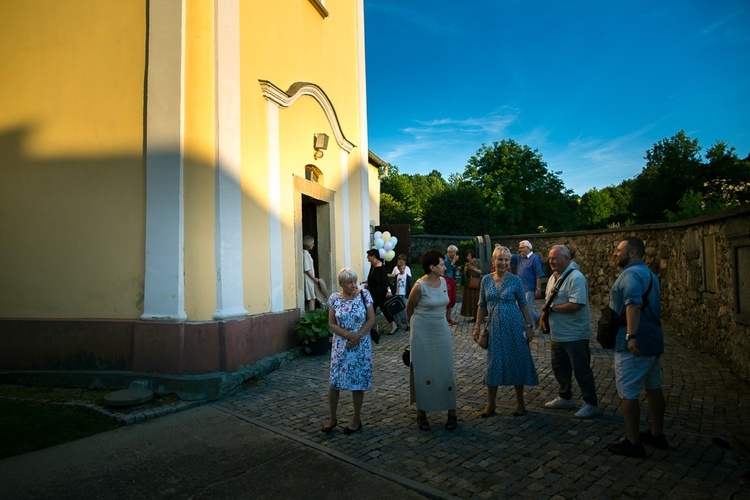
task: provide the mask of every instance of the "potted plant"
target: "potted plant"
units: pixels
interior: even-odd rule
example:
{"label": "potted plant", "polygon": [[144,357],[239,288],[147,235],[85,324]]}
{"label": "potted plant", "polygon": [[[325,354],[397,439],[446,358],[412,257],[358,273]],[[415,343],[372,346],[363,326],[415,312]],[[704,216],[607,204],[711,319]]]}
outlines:
{"label": "potted plant", "polygon": [[328,339],[333,333],[329,327],[328,310],[324,309],[316,309],[306,313],[293,328],[302,342],[305,353],[309,355],[324,355],[328,350],[329,344]]}

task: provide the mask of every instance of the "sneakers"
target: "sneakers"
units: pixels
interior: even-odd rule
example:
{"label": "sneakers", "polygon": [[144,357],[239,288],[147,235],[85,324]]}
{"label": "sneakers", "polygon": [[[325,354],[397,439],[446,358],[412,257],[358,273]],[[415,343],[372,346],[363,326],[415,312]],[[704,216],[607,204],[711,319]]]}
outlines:
{"label": "sneakers", "polygon": [[572,400],[565,399],[558,396],[554,400],[547,402],[544,406],[551,409],[571,409],[576,407]]}
{"label": "sneakers", "polygon": [[630,457],[639,458],[643,458],[647,455],[645,449],[642,443],[633,444],[626,438],[622,442],[614,443],[607,446],[607,449],[614,454]]}
{"label": "sneakers", "polygon": [[651,446],[661,450],[665,450],[669,448],[665,435],[662,433],[661,435],[654,437],[650,430],[639,433],[640,440],[643,444]]}
{"label": "sneakers", "polygon": [[592,405],[588,403],[584,403],[580,410],[575,413],[575,418],[584,419],[591,418],[599,415],[603,412],[596,406]]}

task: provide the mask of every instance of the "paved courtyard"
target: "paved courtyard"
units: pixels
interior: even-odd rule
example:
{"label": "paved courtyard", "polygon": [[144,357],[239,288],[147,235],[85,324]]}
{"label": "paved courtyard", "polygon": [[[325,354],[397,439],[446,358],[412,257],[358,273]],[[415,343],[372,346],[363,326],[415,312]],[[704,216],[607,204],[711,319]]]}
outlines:
{"label": "paved courtyard", "polygon": [[[214,407],[318,449],[431,497],[498,498],[521,496],[540,498],[750,498],[750,453],[747,448],[747,425],[750,421],[750,388],[713,359],[682,347],[670,334],[666,340],[666,352],[663,358],[664,388],[667,404],[665,431],[671,448],[666,452],[647,447],[646,459],[613,456],[604,446],[624,437],[624,426],[616,393],[611,351],[603,350],[592,340],[593,368],[603,415],[587,421],[573,418],[574,410],[546,410],[542,404],[558,395],[549,360],[549,336],[536,336],[531,346],[541,384],[526,388],[527,415],[515,418],[513,388],[499,388],[497,417],[483,419],[478,416],[485,403],[485,389],[482,384],[486,353],[471,340],[472,323],[462,321],[452,328],[457,390],[459,426],[453,433],[444,429],[445,413],[429,415],[433,429],[421,432],[414,422],[415,408],[408,405],[408,370],[401,362],[401,352],[408,343],[408,332],[400,331],[392,336],[384,336],[374,350],[373,390],[366,393],[362,416],[363,430],[348,437],[342,431],[351,414],[351,396],[342,391],[339,407],[339,426],[328,436],[319,432],[327,417],[328,356],[300,357],[233,396],[214,403]],[[649,427],[647,407],[642,405],[642,430]],[[573,401],[583,404],[576,386]]]}

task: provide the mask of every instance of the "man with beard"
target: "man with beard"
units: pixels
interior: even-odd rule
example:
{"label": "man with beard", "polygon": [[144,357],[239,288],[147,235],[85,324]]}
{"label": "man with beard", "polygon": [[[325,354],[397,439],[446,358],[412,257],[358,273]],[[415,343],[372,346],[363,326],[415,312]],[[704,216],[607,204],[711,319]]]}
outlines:
{"label": "man with beard", "polygon": [[[625,320],[625,326],[621,324],[616,338],[614,360],[616,383],[626,429],[626,438],[622,441],[608,445],[608,450],[615,454],[633,457],[644,457],[646,453],[643,444],[650,445],[660,449],[668,449],[668,444],[663,432],[665,409],[665,400],[662,389],[660,357],[664,350],[663,334],[660,322],[660,289],[659,280],[643,261],[645,246],[642,238],[631,236],[621,241],[614,253],[617,264],[622,270],[610,292],[610,308]],[[649,431],[639,432],[640,407],[639,396],[644,387],[647,394],[651,427]]]}

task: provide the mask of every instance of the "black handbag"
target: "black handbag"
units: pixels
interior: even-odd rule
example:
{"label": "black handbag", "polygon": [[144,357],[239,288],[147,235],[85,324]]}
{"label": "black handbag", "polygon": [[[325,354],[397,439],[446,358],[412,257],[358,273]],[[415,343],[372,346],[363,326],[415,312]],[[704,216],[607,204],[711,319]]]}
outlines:
{"label": "black handbag", "polygon": [[[369,333],[370,333],[371,339],[375,344],[378,344],[380,339],[380,334],[378,329],[377,324],[374,324],[372,328]],[[367,307],[365,299],[362,291],[361,290],[360,295],[361,299],[365,308],[365,312],[367,309]]]}

